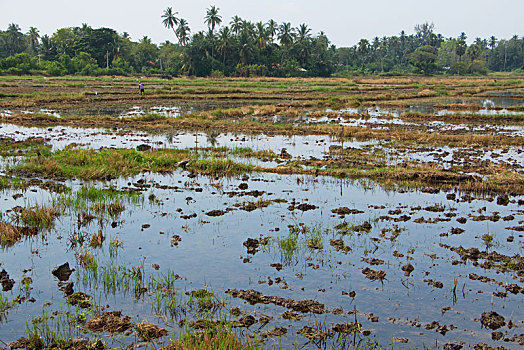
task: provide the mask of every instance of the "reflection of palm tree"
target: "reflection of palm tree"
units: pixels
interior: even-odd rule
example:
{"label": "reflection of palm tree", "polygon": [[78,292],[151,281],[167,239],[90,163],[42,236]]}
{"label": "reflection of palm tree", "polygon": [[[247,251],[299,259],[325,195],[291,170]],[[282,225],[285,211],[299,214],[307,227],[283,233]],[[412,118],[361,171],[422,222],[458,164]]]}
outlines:
{"label": "reflection of palm tree", "polygon": [[214,131],[212,131],[211,133],[207,134],[207,137],[208,144],[209,142],[214,149],[218,142],[218,140],[217,139],[220,134],[218,132]]}

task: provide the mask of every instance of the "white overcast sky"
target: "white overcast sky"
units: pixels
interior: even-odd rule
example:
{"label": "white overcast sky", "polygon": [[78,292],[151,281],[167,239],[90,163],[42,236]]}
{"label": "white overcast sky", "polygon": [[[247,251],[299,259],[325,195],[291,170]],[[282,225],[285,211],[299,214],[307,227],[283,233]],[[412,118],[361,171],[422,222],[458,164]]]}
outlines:
{"label": "white overcast sky", "polygon": [[339,0],[191,0],[187,1],[159,0],[91,0],[87,1],[67,0],[0,0],[0,29],[5,30],[9,23],[17,23],[25,33],[32,26],[37,27],[41,34],[50,34],[62,27],[79,26],[85,22],[94,28],[109,27],[121,32],[128,32],[135,41],[146,35],[157,43],[167,40],[176,41],[172,32],[161,26],[161,15],[168,6],[179,12],[179,16],[187,20],[193,32],[204,29],[203,19],[206,9],[212,5],[218,6],[223,19],[223,24],[230,22],[232,16],[236,15],[254,22],[273,19],[280,23],[284,21],[289,22],[295,27],[302,23],[307,23],[315,34],[323,30],[336,46],[351,46],[357,43],[360,38],[369,38],[395,35],[404,29],[408,34],[412,33],[415,25],[426,21],[435,23],[436,32],[441,33],[446,37],[457,36],[464,30],[470,41],[477,37],[487,38],[494,34],[497,38],[509,38],[515,34],[524,36],[524,0]]}

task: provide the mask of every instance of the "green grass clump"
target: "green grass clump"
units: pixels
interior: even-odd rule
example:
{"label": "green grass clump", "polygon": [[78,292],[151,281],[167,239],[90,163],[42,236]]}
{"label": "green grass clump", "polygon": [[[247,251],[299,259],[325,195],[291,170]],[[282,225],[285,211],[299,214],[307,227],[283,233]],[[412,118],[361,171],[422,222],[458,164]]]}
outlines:
{"label": "green grass clump", "polygon": [[78,178],[86,180],[105,179],[135,175],[143,171],[168,172],[177,170],[179,161],[193,159],[187,166],[187,170],[203,174],[230,175],[254,171],[253,166],[235,162],[226,158],[199,159],[199,155],[193,153],[189,150],[158,150],[147,152],[141,152],[130,149],[89,150],[81,149],[64,149],[53,153],[48,157],[36,157],[30,158],[24,163],[15,166],[12,170],[25,174],[37,174],[52,177]]}
{"label": "green grass clump", "polygon": [[56,218],[58,214],[56,209],[54,206],[50,207],[47,207],[37,204],[30,208],[24,208],[15,214],[15,220],[30,228],[43,229],[48,229],[53,227]]}
{"label": "green grass clump", "polygon": [[22,179],[12,177],[0,176],[0,190],[13,189],[24,189],[28,187],[28,185],[26,181]]}
{"label": "green grass clump", "polygon": [[223,350],[236,349],[255,349],[259,348],[248,340],[243,342],[235,335],[231,329],[226,326],[218,325],[217,326],[197,332],[191,332],[184,335],[180,340],[170,343],[167,349],[172,350],[193,350],[200,349],[198,350],[219,349]]}
{"label": "green grass clump", "polygon": [[6,157],[9,156],[26,156],[45,155],[49,155],[51,147],[49,145],[45,144],[45,140],[42,138],[30,138],[26,140],[20,141],[16,141],[10,138],[0,138],[0,156]]}

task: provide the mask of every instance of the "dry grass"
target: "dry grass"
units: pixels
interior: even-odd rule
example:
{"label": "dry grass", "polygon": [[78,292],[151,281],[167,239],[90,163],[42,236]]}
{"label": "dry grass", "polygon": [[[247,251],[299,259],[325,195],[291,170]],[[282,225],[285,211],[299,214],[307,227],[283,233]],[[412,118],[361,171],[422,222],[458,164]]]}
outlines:
{"label": "dry grass", "polygon": [[9,223],[3,222],[5,221],[0,221],[0,246],[4,247],[9,247],[20,241],[21,241],[22,237],[27,236],[34,236],[37,232],[36,228],[15,226]]}

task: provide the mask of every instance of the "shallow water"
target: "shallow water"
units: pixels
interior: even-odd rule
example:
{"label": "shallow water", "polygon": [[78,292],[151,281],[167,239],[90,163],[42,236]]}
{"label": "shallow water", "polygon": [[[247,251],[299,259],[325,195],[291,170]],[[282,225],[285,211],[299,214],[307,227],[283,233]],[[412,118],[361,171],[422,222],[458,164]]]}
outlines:
{"label": "shallow water", "polygon": [[[452,260],[461,260],[457,254],[438,245],[486,248],[480,236],[489,232],[494,238],[492,250],[508,255],[523,254],[522,235],[504,227],[517,226],[524,210],[514,201],[507,206],[498,205],[492,200],[455,201],[446,199],[446,193],[399,192],[387,191],[375,185],[316,177],[253,174],[248,180],[200,177],[190,178],[187,173],[179,172],[170,175],[143,174],[132,178],[112,181],[116,187],[127,187],[141,178],[154,186],[145,192],[145,202],[126,205],[126,210],[117,221],[124,221],[115,227],[93,223],[78,229],[75,214],[61,216],[43,241],[40,237],[28,239],[2,251],[2,266],[17,282],[13,291],[4,293],[11,299],[21,293],[19,289],[23,269],[32,269],[26,275],[33,279],[31,294],[37,300],[33,303],[24,303],[9,311],[6,322],[0,327],[0,340],[11,341],[23,335],[26,321],[42,313],[42,304],[52,302],[46,309],[48,313],[65,307],[63,293],[57,290],[56,279],[49,274],[52,268],[66,261],[74,265],[76,252],[67,248],[68,236],[73,232],[95,233],[101,228],[107,237],[102,249],[92,249],[101,265],[111,263],[128,267],[143,264],[146,275],[167,274],[169,269],[187,279],[175,281],[175,287],[180,293],[206,287],[228,303],[224,313],[232,306],[239,306],[244,313],[272,316],[273,320],[259,332],[281,325],[289,329],[286,337],[267,340],[266,347],[278,344],[285,347],[306,345],[307,339],[296,333],[305,325],[322,324],[329,328],[336,323],[355,321],[355,315],[347,313],[357,308],[357,320],[384,346],[391,344],[392,337],[408,337],[410,348],[459,341],[500,344],[491,340],[491,331],[482,328],[477,320],[482,312],[494,310],[520,327],[524,326],[523,294],[509,294],[506,298],[492,297],[492,291],[504,291],[503,287],[468,279],[469,272],[487,276],[503,283],[520,283],[512,277],[514,273],[498,273],[473,266],[469,261],[464,265],[452,265]],[[82,269],[77,266],[70,280],[75,280],[75,289],[94,295],[96,301],[112,310],[122,310],[136,322],[146,320],[165,327],[175,336],[180,331],[177,320],[155,316],[152,310],[154,292],[150,291],[137,300],[131,292],[108,292],[100,282],[82,283]],[[343,308],[342,315],[306,313],[301,321],[286,321],[280,316],[286,309],[279,306],[258,304],[256,308],[224,293],[229,288],[254,289],[268,295],[317,300],[330,309]],[[275,240],[253,256],[247,254],[242,242],[259,236],[286,237],[289,233],[288,226],[301,224],[321,231],[323,249],[309,249],[300,234],[298,249],[291,255],[285,255]],[[35,187],[36,192],[6,191],[2,194],[2,214],[17,205],[49,202],[50,194]],[[228,196],[231,191],[242,193],[237,187],[243,182],[248,184],[248,190],[265,191],[261,198],[268,200],[286,200],[249,212],[238,209],[235,205],[259,199],[251,196]],[[373,226],[369,233],[339,234],[333,227],[345,221],[354,225],[369,221]],[[515,218],[508,221],[473,221],[469,215],[479,215],[478,210],[487,215],[496,212],[506,215],[513,214]],[[387,272],[383,282],[367,280],[361,271],[366,267]],[[457,327],[444,336],[423,326],[433,321]],[[344,220],[330,211],[341,206],[363,210],[363,214],[347,215]],[[330,238],[341,238],[352,250],[346,254],[333,250],[329,242]],[[124,243],[116,258],[110,256],[107,245],[115,236]],[[449,222],[415,223],[417,217],[446,219],[445,213],[457,214]],[[289,210],[288,205],[308,202],[319,207],[311,211]],[[392,233],[380,234],[395,225],[402,231],[394,241],[387,239]],[[223,216],[213,217],[205,214],[211,210],[233,208]],[[416,268],[410,276],[404,276],[401,267],[409,261]],[[374,267],[361,260],[366,257],[382,259],[385,263]],[[465,233],[443,237],[440,233],[449,233],[452,227],[462,227]],[[396,218],[405,214],[411,217],[407,222],[393,222],[380,217]],[[441,214],[422,209],[437,204],[445,209]],[[443,289],[428,285],[424,278],[443,282]],[[178,246],[170,246],[173,233],[183,238]],[[287,288],[281,283],[267,284],[268,275],[274,282],[278,276],[286,281]],[[418,320],[423,327],[406,326],[405,320]],[[379,317],[378,322],[370,322],[366,316],[369,312]],[[182,318],[201,318],[193,310]],[[272,267],[271,263],[284,263],[281,272]],[[156,194],[157,203],[146,200],[150,193]],[[464,225],[456,221],[457,217],[470,218]],[[341,292],[356,291],[354,300]],[[455,278],[457,282],[456,301],[452,291]],[[519,329],[504,328],[510,334],[519,333]],[[23,193],[23,198],[13,199],[13,193]],[[515,236],[514,243],[505,241],[510,234]],[[188,220],[181,217],[193,213],[197,216]],[[503,343],[506,347],[517,348],[516,343]],[[259,325],[255,324],[248,332],[256,332]],[[120,343],[127,344],[133,340],[126,337]],[[402,214],[388,214],[398,208]],[[151,264],[159,264],[160,270],[154,270]],[[442,313],[442,307],[451,307],[450,311]],[[405,257],[392,256],[395,250]],[[172,189],[159,189],[166,184]],[[328,344],[337,341],[330,337]],[[377,210],[371,206],[385,206]],[[151,227],[141,228],[146,222]]]}

